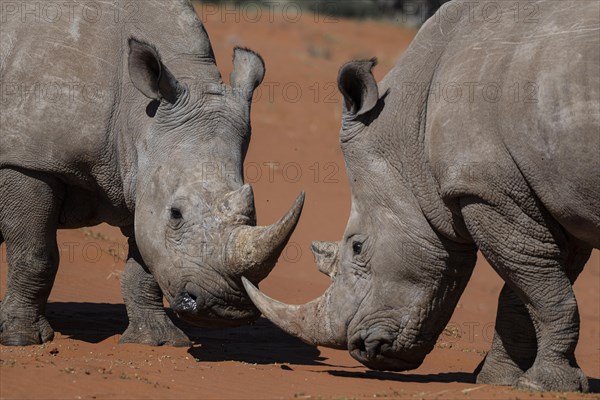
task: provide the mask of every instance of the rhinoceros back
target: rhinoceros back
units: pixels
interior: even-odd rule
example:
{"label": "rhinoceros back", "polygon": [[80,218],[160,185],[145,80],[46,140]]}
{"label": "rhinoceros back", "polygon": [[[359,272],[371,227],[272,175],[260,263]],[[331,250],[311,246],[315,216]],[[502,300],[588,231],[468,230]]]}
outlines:
{"label": "rhinoceros back", "polygon": [[[441,180],[442,192],[451,195],[466,193],[489,196],[490,185],[501,179],[504,173],[514,173],[522,177],[548,211],[573,235],[598,248],[600,231],[600,136],[598,132],[600,124],[600,49],[597,44],[600,31],[600,3],[595,1],[489,2],[479,2],[454,25],[446,23],[443,36],[447,41],[440,48],[427,106],[427,145],[432,165],[452,167],[456,174],[447,174]],[[440,37],[439,23],[433,19],[425,27],[418,40],[425,44],[428,37]],[[464,2],[451,2],[447,6],[466,6]]]}
{"label": "rhinoceros back", "polygon": [[[1,30],[1,73],[2,87],[0,151],[0,165],[10,165],[45,171],[60,171],[66,175],[84,176],[88,171],[77,170],[84,165],[89,166],[94,164],[92,159],[108,149],[107,131],[122,69],[121,31],[118,27],[92,22],[79,13],[74,13],[70,22],[68,16],[63,16],[58,22],[49,22],[36,12],[31,14],[5,15]],[[28,3],[24,2],[18,7],[27,7]]]}
{"label": "rhinoceros back", "polygon": [[14,166],[59,174],[65,181],[91,186],[110,186],[119,179],[118,148],[135,140],[136,131],[141,131],[152,122],[144,113],[148,100],[131,85],[127,68],[128,40],[132,37],[149,43],[157,48],[165,62],[176,76],[195,77],[202,75],[208,80],[220,80],[207,34],[187,0],[175,0],[163,2],[97,2],[73,5],[66,3],[22,2],[15,2],[17,10],[3,9],[0,40],[0,76],[2,87],[0,130],[0,166]]}

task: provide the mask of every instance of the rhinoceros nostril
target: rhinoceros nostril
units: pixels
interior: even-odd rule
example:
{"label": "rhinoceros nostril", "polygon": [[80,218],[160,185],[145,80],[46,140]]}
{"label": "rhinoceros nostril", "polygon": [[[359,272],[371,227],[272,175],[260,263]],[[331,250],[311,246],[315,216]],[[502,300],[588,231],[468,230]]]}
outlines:
{"label": "rhinoceros nostril", "polygon": [[375,341],[365,342],[365,346],[366,350],[367,358],[372,359],[376,357],[381,354],[381,350],[383,343],[382,341],[378,340],[373,340]]}
{"label": "rhinoceros nostril", "polygon": [[349,343],[348,349],[356,355],[360,359],[364,361],[373,360],[377,359],[391,352],[392,344],[386,336],[378,335],[377,334],[369,335],[365,333],[362,333],[355,336]]}
{"label": "rhinoceros nostril", "polygon": [[367,349],[365,344],[365,340],[363,338],[363,334],[357,334],[349,341],[348,348],[351,354],[352,354],[359,359],[367,358]]}
{"label": "rhinoceros nostril", "polygon": [[186,291],[183,291],[177,296],[173,305],[173,309],[178,313],[195,313],[198,308],[196,300],[196,296],[192,296],[191,294]]}
{"label": "rhinoceros nostril", "polygon": [[366,349],[364,341],[360,341],[357,348],[361,353],[366,354]]}

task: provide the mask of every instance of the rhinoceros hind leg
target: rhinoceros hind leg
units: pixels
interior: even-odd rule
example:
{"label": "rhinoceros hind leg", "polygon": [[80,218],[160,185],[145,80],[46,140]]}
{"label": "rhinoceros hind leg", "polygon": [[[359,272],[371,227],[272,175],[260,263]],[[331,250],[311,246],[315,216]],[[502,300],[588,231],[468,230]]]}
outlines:
{"label": "rhinoceros hind leg", "polygon": [[122,291],[130,324],[120,339],[120,343],[137,343],[155,346],[166,345],[180,347],[191,346],[191,341],[180,329],[175,326],[164,310],[162,299],[163,295],[153,276],[143,267],[143,262],[133,239],[129,239],[129,256],[121,282]]}
{"label": "rhinoceros hind leg", "polygon": [[525,307],[509,286],[505,284],[500,294],[498,302],[498,308],[495,326],[495,333],[490,350],[475,371],[477,383],[509,386],[514,384],[521,375],[533,365],[536,355],[537,340],[533,324]]}
{"label": "rhinoceros hind leg", "polygon": [[485,201],[475,197],[461,199],[462,212],[469,231],[482,252],[494,268],[524,304],[532,320],[537,340],[537,354],[532,366],[518,379],[515,385],[518,389],[553,391],[586,391],[590,389],[587,379],[576,363],[574,352],[579,338],[579,314],[568,271],[572,264],[570,249],[570,238],[552,217],[546,212],[526,186],[520,186],[516,179],[511,182],[514,196],[498,193],[498,197]]}
{"label": "rhinoceros hind leg", "polygon": [[31,171],[23,171],[12,169],[0,169],[0,229],[6,242],[8,266],[7,291],[0,307],[0,344],[18,346],[38,344],[52,340],[54,336],[54,332],[44,315],[46,303],[54,281],[59,261],[59,254],[56,239],[56,232],[63,188],[57,180],[49,176]]}

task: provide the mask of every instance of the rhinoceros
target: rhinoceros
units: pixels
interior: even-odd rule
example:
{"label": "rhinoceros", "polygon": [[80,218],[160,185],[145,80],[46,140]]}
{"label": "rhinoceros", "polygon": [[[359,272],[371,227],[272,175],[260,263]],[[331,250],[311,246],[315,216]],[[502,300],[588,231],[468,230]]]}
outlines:
{"label": "rhinoceros", "polygon": [[173,0],[160,2],[64,3],[3,2],[0,50],[2,93],[0,143],[0,244],[6,241],[9,270],[6,294],[0,306],[0,344],[27,345],[50,341],[54,333],[43,312],[59,265],[56,229],[86,227],[103,222],[119,227],[128,238],[129,253],[121,284],[130,325],[119,341],[159,345],[188,345],[189,339],[166,315],[162,300],[164,295],[180,318],[197,325],[213,327],[248,323],[260,315],[241,285],[241,274],[249,274],[256,284],[268,274],[293,231],[302,209],[303,193],[299,195],[291,210],[271,226],[257,227],[252,189],[243,181],[243,162],[250,139],[250,108],[254,89],[260,84],[266,71],[261,57],[249,49],[235,48],[230,86],[223,84],[207,34],[189,1]]}
{"label": "rhinoceros", "polygon": [[372,73],[374,60],[348,62],[339,70],[338,85],[344,100],[340,139],[352,193],[351,213],[342,239],[338,242],[314,242],[312,247],[319,269],[334,280],[323,296],[305,305],[289,306],[269,298],[246,281],[244,285],[263,314],[281,328],[311,344],[348,349],[353,357],[372,369],[401,371],[417,368],[431,350],[450,317],[472,273],[478,249],[505,282],[499,297],[494,339],[489,352],[476,371],[478,382],[507,385],[536,390],[588,390],[588,382],[573,356],[579,333],[579,313],[572,286],[594,247],[600,248],[600,45],[600,2],[573,1],[517,2],[449,2],[423,26],[396,66],[377,84]]}

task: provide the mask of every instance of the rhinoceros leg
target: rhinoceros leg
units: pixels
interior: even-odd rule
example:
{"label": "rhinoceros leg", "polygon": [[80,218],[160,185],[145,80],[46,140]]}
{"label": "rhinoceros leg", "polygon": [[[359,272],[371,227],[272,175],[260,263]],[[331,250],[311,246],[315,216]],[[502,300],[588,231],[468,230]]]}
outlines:
{"label": "rhinoceros leg", "polygon": [[528,195],[526,190],[513,182],[514,198],[500,197],[485,201],[475,197],[461,199],[462,212],[467,226],[473,238],[487,259],[524,304],[532,320],[537,340],[537,354],[532,366],[516,381],[515,386],[520,389],[562,391],[587,391],[589,387],[587,379],[576,363],[574,352],[579,337],[579,317],[577,305],[569,277],[566,272],[569,266],[569,241],[561,227],[544,211],[532,195]]}
{"label": "rhinoceros leg", "polygon": [[188,346],[192,344],[183,332],[175,326],[167,315],[163,306],[163,295],[153,276],[147,271],[133,238],[130,238],[128,259],[121,282],[122,291],[129,320],[129,326],[120,339],[120,343],[137,343],[157,346],[161,345]]}
{"label": "rhinoceros leg", "polygon": [[495,325],[495,333],[490,350],[475,371],[477,383],[500,385],[513,385],[522,374],[532,366],[536,357],[537,342],[535,330],[526,308],[523,303],[509,286],[505,284],[500,294],[498,302],[498,308]]}
{"label": "rhinoceros leg", "polygon": [[59,261],[59,255],[56,237],[56,232],[63,189],[61,184],[55,179],[46,175],[30,171],[19,171],[12,169],[0,169],[0,229],[6,242],[8,266],[7,291],[0,307],[0,343],[7,345],[27,345],[38,344],[52,340],[54,333],[44,314],[46,305],[55,277]]}
{"label": "rhinoceros leg", "polygon": [[[499,296],[497,317],[495,326],[496,330],[490,350],[475,371],[477,378],[477,383],[500,385],[514,385],[518,378],[533,365],[537,354],[537,341],[534,326],[525,306],[511,288],[506,283]],[[565,273],[573,285],[588,260],[591,252],[590,248],[577,246],[572,239],[569,247]]]}

